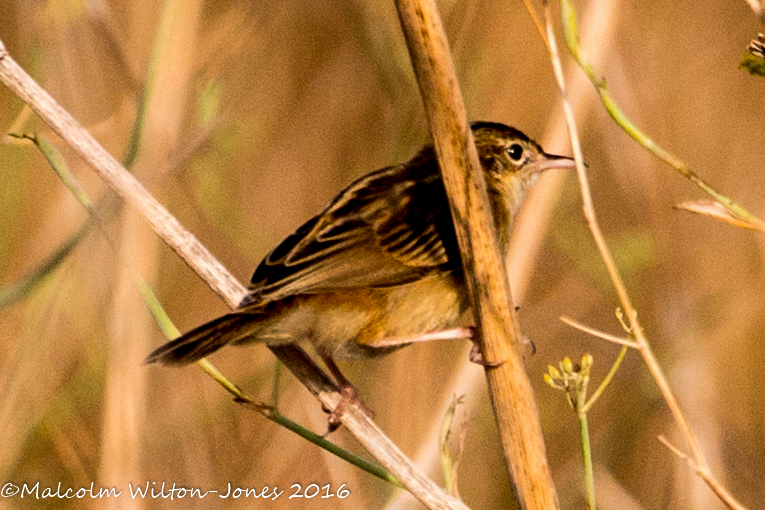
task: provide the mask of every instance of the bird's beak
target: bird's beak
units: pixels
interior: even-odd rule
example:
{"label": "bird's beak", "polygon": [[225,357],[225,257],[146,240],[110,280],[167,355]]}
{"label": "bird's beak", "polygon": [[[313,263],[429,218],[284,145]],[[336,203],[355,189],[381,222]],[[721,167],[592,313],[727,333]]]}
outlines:
{"label": "bird's beak", "polygon": [[575,162],[573,158],[557,155],[545,154],[545,158],[537,162],[537,173],[551,169],[570,169],[575,167]]}

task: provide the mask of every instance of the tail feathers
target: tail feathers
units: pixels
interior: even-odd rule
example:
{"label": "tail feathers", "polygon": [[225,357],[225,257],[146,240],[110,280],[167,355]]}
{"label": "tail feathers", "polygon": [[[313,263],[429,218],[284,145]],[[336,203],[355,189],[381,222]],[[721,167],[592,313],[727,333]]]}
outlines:
{"label": "tail feathers", "polygon": [[147,363],[160,362],[167,365],[180,365],[192,363],[216,351],[226,345],[243,339],[251,334],[257,321],[257,315],[248,313],[240,313],[234,312],[197,327],[178,338],[169,342],[152,352],[146,359]]}

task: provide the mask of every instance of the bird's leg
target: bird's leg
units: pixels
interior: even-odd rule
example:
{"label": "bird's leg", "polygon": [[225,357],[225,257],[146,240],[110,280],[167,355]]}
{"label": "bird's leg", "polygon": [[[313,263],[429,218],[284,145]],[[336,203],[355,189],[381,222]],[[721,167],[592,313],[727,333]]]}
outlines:
{"label": "bird's leg", "polygon": [[[469,356],[469,361],[483,366],[494,367],[500,366],[503,362],[496,362],[488,364],[484,362],[479,346],[475,340],[475,327],[469,326],[408,336],[386,337],[367,345],[367,347],[376,348],[380,348],[401,347],[409,344],[436,341],[467,339],[473,343]],[[533,355],[536,351],[535,345],[528,337],[524,335],[522,341],[524,345],[529,347],[528,352],[524,355]]]}
{"label": "bird's leg", "polygon": [[374,419],[374,412],[371,408],[367,407],[359,397],[358,391],[340,370],[331,355],[320,355],[326,366],[340,387],[340,391],[342,398],[339,404],[332,411],[325,409],[329,414],[329,428],[327,434],[335,431],[341,424],[340,419],[347,408],[351,404],[355,404],[363,409]]}
{"label": "bird's leg", "polygon": [[495,367],[501,365],[501,362],[488,364],[483,362],[482,355],[478,344],[475,339],[475,327],[469,326],[408,336],[389,337],[378,340],[367,346],[375,348],[398,347],[415,343],[419,343],[436,341],[468,339],[473,343],[469,354],[469,360],[474,363],[484,366]]}
{"label": "bird's leg", "polygon": [[474,327],[461,327],[451,329],[426,333],[417,335],[405,336],[388,337],[380,339],[366,346],[374,348],[396,347],[408,345],[414,343],[420,343],[434,341],[466,339],[472,339],[474,335]]}
{"label": "bird's leg", "polygon": [[376,348],[399,347],[417,343],[436,341],[468,339],[473,343],[469,354],[469,360],[473,363],[484,366],[493,367],[501,366],[502,362],[488,363],[484,363],[479,346],[475,339],[475,328],[471,326],[439,331],[432,332],[416,335],[392,337],[383,338],[373,343],[368,345],[368,347]]}

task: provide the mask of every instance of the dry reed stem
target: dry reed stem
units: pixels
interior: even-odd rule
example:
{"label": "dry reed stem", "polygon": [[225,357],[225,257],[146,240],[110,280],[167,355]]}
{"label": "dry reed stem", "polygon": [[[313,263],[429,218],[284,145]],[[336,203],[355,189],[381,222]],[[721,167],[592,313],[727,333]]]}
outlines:
{"label": "dry reed stem", "polygon": [[485,370],[496,421],[500,434],[506,461],[510,469],[522,508],[535,509],[556,509],[559,504],[548,465],[537,407],[521,353],[521,335],[514,313],[509,285],[496,240],[484,181],[442,24],[434,0],[398,0],[396,4],[428,118],[454,221],[470,294],[478,341],[486,366]]}
{"label": "dry reed stem", "polygon": [[[179,222],[113,157],[66,111],[46,92],[11,58],[0,39],[0,80],[19,97],[90,165],[106,183],[121,195],[123,199],[139,211],[158,235],[233,309],[237,306],[246,292],[244,288],[191,233],[185,230]],[[404,484],[416,498],[430,509],[468,509],[463,503],[451,497],[418,470],[411,462],[377,427],[363,410],[355,405],[349,405],[341,418],[342,422],[376,459]],[[286,346],[271,349],[308,389],[328,408],[335,408],[342,398],[335,387],[302,350],[295,346]]]}
{"label": "dry reed stem", "polygon": [[[527,194],[520,212],[513,225],[513,237],[507,261],[511,286],[516,303],[521,303],[533,271],[534,262],[549,228],[553,205],[561,194],[563,174],[542,176],[539,183]],[[614,20],[618,19],[611,2],[591,4],[587,10],[585,26],[592,27],[587,41],[591,44],[593,57],[597,58],[607,52],[615,33]],[[594,102],[585,92],[592,84],[579,71],[575,64],[570,68],[571,88],[571,100],[580,114]],[[471,364],[461,364],[448,387],[457,388],[460,393],[473,394],[484,381]],[[413,457],[419,465],[438,469],[437,447],[424,443]],[[543,139],[556,140],[565,135],[565,121],[561,114],[553,114]],[[445,393],[437,403],[437,408],[445,411],[452,397],[450,393]],[[406,496],[400,493],[388,508],[400,508]],[[437,437],[441,422],[435,421],[427,437]]]}
{"label": "dry reed stem", "polygon": [[583,156],[573,111],[566,98],[566,87],[550,12],[549,5],[545,2],[545,13],[551,61],[562,97],[563,107],[569,130],[583,202],[583,213],[623,308],[638,349],[643,357],[690,449],[695,463],[699,469],[708,475],[704,480],[717,495],[721,497],[724,503],[732,509],[745,509],[712,476],[691,428],[679,405],[640,325],[636,311],[632,304],[601,230],[596,217],[587,174],[583,161]]}

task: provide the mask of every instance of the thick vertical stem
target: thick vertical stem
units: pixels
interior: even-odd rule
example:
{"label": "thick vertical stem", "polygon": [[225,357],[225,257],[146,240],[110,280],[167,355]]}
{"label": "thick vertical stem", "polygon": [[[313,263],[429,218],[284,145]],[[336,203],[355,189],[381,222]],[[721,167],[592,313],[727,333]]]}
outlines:
{"label": "thick vertical stem", "polygon": [[[442,25],[433,0],[397,0],[399,15],[431,127],[436,151],[450,203],[471,298],[481,351],[487,364],[486,374],[492,403],[507,463],[510,468],[522,507],[530,509],[557,509],[558,502],[547,461],[538,413],[530,382],[525,371],[520,348],[520,331],[514,313],[509,285],[497,244],[483,178]],[[500,366],[488,367],[498,361]]]}

